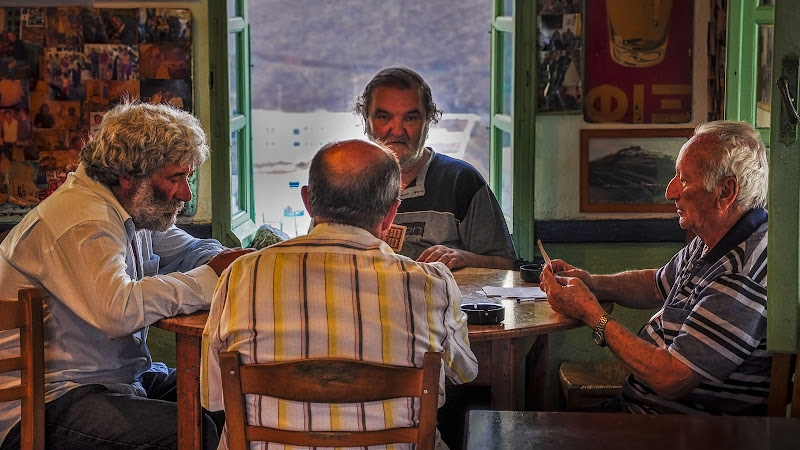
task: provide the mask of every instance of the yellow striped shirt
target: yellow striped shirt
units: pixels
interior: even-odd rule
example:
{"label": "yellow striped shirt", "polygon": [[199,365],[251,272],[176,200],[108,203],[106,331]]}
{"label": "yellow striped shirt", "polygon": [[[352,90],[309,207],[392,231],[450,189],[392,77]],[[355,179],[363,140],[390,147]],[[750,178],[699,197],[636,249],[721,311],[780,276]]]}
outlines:
{"label": "yellow striped shirt", "polygon": [[[246,364],[320,357],[349,358],[392,365],[421,367],[425,351],[443,351],[443,370],[440,379],[440,407],[444,402],[445,375],[456,384],[473,380],[477,375],[477,361],[469,347],[466,318],[460,310],[461,294],[449,270],[441,263],[419,263],[393,252],[387,245],[365,230],[345,225],[319,224],[307,235],[280,243],[240,258],[223,273],[218,284],[203,337],[203,360],[201,370],[202,403],[209,411],[223,408],[218,360],[219,352],[229,350],[239,351]],[[369,430],[407,426],[417,422],[418,406],[405,399],[363,404],[325,405],[283,401],[263,397],[248,399],[248,416],[262,425],[290,430]]]}

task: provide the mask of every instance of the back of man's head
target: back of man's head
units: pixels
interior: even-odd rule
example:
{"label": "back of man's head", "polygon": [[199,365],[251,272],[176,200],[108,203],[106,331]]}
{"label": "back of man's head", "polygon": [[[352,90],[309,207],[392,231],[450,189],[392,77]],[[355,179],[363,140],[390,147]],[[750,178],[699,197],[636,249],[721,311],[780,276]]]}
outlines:
{"label": "back of man's head", "polygon": [[379,72],[369,81],[364,90],[357,100],[355,108],[356,113],[360,115],[367,125],[369,122],[369,110],[372,99],[372,95],[377,88],[382,87],[388,87],[402,90],[413,89],[417,91],[420,97],[420,101],[424,108],[428,125],[437,123],[441,117],[442,113],[433,100],[431,89],[425,80],[416,72],[409,68],[396,66],[383,69]]}
{"label": "back of man's head", "polygon": [[93,136],[89,143],[84,146],[81,152],[81,161],[91,177],[110,187],[118,184],[120,174],[126,174],[135,177],[144,177],[168,164],[190,164],[196,167],[203,163],[209,154],[206,136],[198,119],[183,110],[168,105],[144,103],[126,100],[104,114],[100,129]]}
{"label": "back of man's head", "polygon": [[336,223],[356,226],[371,231],[377,227],[389,211],[400,192],[400,166],[393,153],[378,144],[361,140],[348,140],[328,144],[318,151],[312,160],[309,172],[308,193],[308,205],[316,223]]}

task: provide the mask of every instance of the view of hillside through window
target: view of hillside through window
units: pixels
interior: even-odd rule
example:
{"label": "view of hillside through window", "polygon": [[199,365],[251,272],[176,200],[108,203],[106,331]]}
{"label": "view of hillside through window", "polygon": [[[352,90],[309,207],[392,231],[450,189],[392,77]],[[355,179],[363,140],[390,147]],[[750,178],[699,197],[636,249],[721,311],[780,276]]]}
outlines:
{"label": "view of hillside through window", "polygon": [[420,73],[431,86],[435,103],[445,112],[439,124],[430,130],[427,144],[438,152],[468,161],[488,179],[490,34],[492,4],[491,0],[460,0],[456,2],[409,0],[402,2],[382,2],[375,0],[340,0],[323,2],[318,0],[248,0],[248,13],[251,29],[251,80],[254,181],[257,223],[265,222],[293,236],[307,232],[310,221],[299,194],[300,187],[308,182],[308,165],[316,150],[332,140],[364,137],[362,120],[352,112],[356,99],[372,76],[383,68],[394,65],[406,66]]}

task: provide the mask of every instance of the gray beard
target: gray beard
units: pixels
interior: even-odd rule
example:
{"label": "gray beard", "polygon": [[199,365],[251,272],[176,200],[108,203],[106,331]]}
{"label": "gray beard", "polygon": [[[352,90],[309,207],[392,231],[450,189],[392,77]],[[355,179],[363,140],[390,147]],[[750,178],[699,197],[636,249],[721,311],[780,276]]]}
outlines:
{"label": "gray beard", "polygon": [[169,229],[176,221],[178,213],[183,209],[184,202],[179,200],[170,201],[166,201],[158,199],[152,184],[149,180],[143,180],[136,188],[131,199],[129,210],[134,224],[137,229],[144,229],[163,232]]}

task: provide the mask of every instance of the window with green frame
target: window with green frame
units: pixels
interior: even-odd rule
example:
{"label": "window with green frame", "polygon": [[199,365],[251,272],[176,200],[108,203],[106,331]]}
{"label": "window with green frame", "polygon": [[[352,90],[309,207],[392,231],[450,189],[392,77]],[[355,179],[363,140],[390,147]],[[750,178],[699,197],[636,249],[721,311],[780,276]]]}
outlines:
{"label": "window with green frame", "polygon": [[[505,212],[519,255],[527,259],[533,258],[533,142],[536,96],[534,63],[536,3],[526,0],[493,0],[494,19],[491,25],[491,89],[489,181]],[[253,191],[252,142],[250,104],[249,26],[247,20],[247,0],[227,0],[227,2],[209,2],[209,30],[212,36],[228,36],[227,40],[213,39],[209,50],[212,117],[211,131],[213,179],[212,184],[212,222],[214,236],[228,245],[247,245],[256,228]],[[231,111],[227,120],[216,112]]]}
{"label": "window with green frame", "polygon": [[534,177],[534,140],[536,96],[535,68],[536,28],[536,2],[524,0],[494,0],[494,17],[491,29],[492,36],[490,120],[490,182],[507,218],[511,218],[509,225],[518,255],[524,259],[532,259],[534,255],[534,243],[533,228],[534,220],[533,199]]}
{"label": "window with green frame", "polygon": [[772,50],[774,15],[774,0],[730,0],[728,4],[728,45],[726,79],[725,119],[745,121],[751,123],[758,128],[765,143],[769,143],[770,105],[772,81]]}
{"label": "window with green frame", "polygon": [[248,246],[257,227],[254,220],[254,208],[251,154],[249,43],[249,31],[246,10],[246,0],[228,0],[224,2],[209,1],[209,30],[212,36],[227,36],[227,39],[212,39],[209,47],[210,71],[210,93],[212,112],[230,111],[226,118],[224,114],[212,114],[211,134],[212,164],[214,175],[212,183],[212,231],[214,236],[227,246]]}

